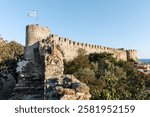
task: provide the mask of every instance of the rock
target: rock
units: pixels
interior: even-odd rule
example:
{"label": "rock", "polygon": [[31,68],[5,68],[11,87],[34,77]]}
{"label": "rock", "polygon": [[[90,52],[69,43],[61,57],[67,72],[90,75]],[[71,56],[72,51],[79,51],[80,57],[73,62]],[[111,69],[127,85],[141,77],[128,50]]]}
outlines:
{"label": "rock", "polygon": [[47,91],[45,98],[48,100],[58,100],[59,98],[58,99],[59,95],[58,97],[59,94],[55,91],[57,90],[52,90],[48,92]]}
{"label": "rock", "polygon": [[[89,88],[90,89],[86,84],[82,83],[78,80],[72,75],[64,75],[64,76],[56,78],[57,77],[49,79],[46,85],[46,99],[50,99],[51,101],[51,99],[64,100],[88,100],[92,97],[91,96],[89,92]],[[60,80],[62,81],[59,81]]]}
{"label": "rock", "polygon": [[59,45],[60,44],[56,44],[55,41],[51,40],[49,40],[50,42],[44,44],[46,45],[42,45],[41,43],[41,47],[43,47],[43,51],[41,48],[41,52],[45,52],[41,54],[45,55],[44,56],[44,60],[45,70],[44,75],[45,73],[45,79],[49,79],[49,77],[54,76],[62,76],[63,74],[64,68],[64,64],[63,59],[64,59],[62,51]]}
{"label": "rock", "polygon": [[88,92],[88,94],[77,92],[76,94],[78,98],[78,100],[88,100],[92,97],[91,96]]}
{"label": "rock", "polygon": [[72,83],[72,88],[76,90],[76,92],[82,92],[88,94],[89,93],[89,89],[90,89],[86,84],[82,83]]}
{"label": "rock", "polygon": [[67,80],[68,79],[72,81],[74,83],[81,82],[77,79],[76,78],[74,75],[65,74],[64,77],[66,78],[63,78]]}
{"label": "rock", "polygon": [[60,95],[62,95],[64,92],[64,88],[60,86],[58,86],[55,88],[57,93]]}
{"label": "rock", "polygon": [[67,88],[66,88],[62,91],[64,91],[64,95],[75,95],[75,90]]}
{"label": "rock", "polygon": [[74,95],[64,95],[64,96],[59,99],[61,100],[77,100],[77,97]]}

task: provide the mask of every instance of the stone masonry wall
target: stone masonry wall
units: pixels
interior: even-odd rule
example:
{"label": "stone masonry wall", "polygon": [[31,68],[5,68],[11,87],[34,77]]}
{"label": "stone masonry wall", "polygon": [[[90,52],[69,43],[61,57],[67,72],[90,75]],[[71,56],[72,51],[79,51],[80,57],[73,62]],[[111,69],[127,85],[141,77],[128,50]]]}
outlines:
{"label": "stone masonry wall", "polygon": [[79,48],[81,48],[85,50],[86,50],[87,54],[93,53],[97,52],[95,53],[100,53],[104,52],[113,53],[114,57],[119,60],[119,59],[126,60],[127,60],[127,51],[123,49],[116,49],[102,46],[89,44],[85,43],[81,43],[74,41],[71,40],[66,38],[59,37],[56,35],[51,35],[47,38],[50,39],[51,39],[57,42],[61,47],[64,53],[64,57],[67,61],[71,60],[79,54],[77,52]]}
{"label": "stone masonry wall", "polygon": [[130,59],[137,60],[138,59],[137,56],[137,51],[132,49],[133,50],[127,50],[127,59],[130,60]]}
{"label": "stone masonry wall", "polygon": [[73,59],[73,58],[77,56],[77,50],[80,48],[85,49],[87,52],[87,54],[96,52],[99,53],[105,52],[112,53],[117,60],[121,59],[122,60],[126,60],[130,59],[137,60],[137,51],[135,50],[130,50],[118,49],[102,46],[98,45],[94,45],[85,43],[81,43],[74,41],[71,40],[67,38],[58,37],[57,35],[50,34],[50,30],[46,27],[41,26],[37,25],[28,25],[26,29],[27,36],[26,37],[26,47],[25,58],[33,60],[32,54],[33,55],[32,51],[33,52],[32,48],[34,48],[38,45],[34,44],[39,41],[45,40],[45,39],[49,40],[53,40],[60,45],[61,48],[64,54],[64,58],[68,61]]}
{"label": "stone masonry wall", "polygon": [[46,39],[50,34],[50,29],[47,27],[39,26],[38,24],[36,25],[27,25],[26,28],[26,46],[31,46],[37,42],[42,40],[40,39]]}

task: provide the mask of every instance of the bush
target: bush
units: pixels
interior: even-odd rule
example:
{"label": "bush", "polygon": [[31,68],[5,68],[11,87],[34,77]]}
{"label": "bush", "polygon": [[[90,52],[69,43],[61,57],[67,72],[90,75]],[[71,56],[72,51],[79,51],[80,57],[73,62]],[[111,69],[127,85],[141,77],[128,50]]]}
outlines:
{"label": "bush", "polygon": [[73,74],[79,70],[79,69],[90,68],[91,67],[90,62],[88,56],[87,56],[85,51],[83,49],[79,49],[78,52],[78,56],[76,57],[71,61],[66,62],[66,60],[64,63],[65,67],[64,72],[67,74]]}
{"label": "bush", "polygon": [[65,73],[69,73],[73,74],[82,82],[86,83],[90,88],[90,92],[92,96],[91,100],[92,99],[96,100],[95,99],[99,100],[99,99],[103,100],[108,99],[112,100],[117,99],[123,100],[124,99],[150,99],[149,93],[145,92],[146,90],[150,88],[148,76],[141,75],[134,67],[134,62],[136,61],[125,61],[121,60],[117,61],[113,56],[112,54],[106,53],[94,53],[87,55],[86,56],[85,52],[80,50],[78,56],[74,59],[71,61],[65,63]]}
{"label": "bush", "polygon": [[84,69],[80,68],[77,72],[76,71],[74,75],[82,82],[87,83],[85,84],[90,84],[91,82],[96,80],[95,76],[95,72],[92,70],[88,68],[82,68]]}

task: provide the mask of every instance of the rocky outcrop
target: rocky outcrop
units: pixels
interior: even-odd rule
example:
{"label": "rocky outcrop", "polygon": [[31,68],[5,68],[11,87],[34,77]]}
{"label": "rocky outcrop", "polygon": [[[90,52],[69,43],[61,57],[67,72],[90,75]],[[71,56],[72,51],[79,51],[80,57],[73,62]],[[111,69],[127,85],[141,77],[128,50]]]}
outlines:
{"label": "rocky outcrop", "polygon": [[92,97],[91,96],[89,92],[89,88],[86,84],[82,83],[78,80],[72,75],[63,75],[65,76],[52,78],[46,80],[45,84],[46,88],[45,86],[46,93],[45,94],[45,99],[50,100],[88,100]]}

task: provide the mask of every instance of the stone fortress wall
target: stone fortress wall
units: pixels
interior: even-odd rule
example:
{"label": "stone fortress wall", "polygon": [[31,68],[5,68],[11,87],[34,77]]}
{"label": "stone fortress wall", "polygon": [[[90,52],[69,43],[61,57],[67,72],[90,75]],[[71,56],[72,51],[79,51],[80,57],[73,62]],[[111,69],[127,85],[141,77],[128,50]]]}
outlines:
{"label": "stone fortress wall", "polygon": [[124,50],[123,48],[119,49],[112,48],[98,45],[94,45],[85,43],[80,43],[67,38],[59,37],[57,35],[51,34],[50,29],[49,31],[48,27],[45,27],[37,25],[28,25],[26,28],[26,48],[25,55],[26,59],[28,59],[32,60],[33,58],[33,48],[36,48],[38,46],[37,42],[42,42],[42,40],[53,40],[60,45],[61,49],[62,49],[64,54],[64,58],[68,61],[73,59],[73,58],[77,56],[78,53],[77,52],[79,48],[85,49],[87,53],[87,54],[96,52],[99,53],[105,52],[112,53],[117,60],[121,59],[122,60],[128,60],[130,59],[137,60],[137,51],[135,50]]}
{"label": "stone fortress wall", "polygon": [[111,53],[113,54],[115,58],[119,60],[120,59],[125,60],[132,59],[136,60],[137,58],[136,53],[137,55],[137,51],[135,50],[124,50],[123,48],[119,49],[112,48],[98,45],[89,44],[85,43],[81,43],[74,41],[71,40],[67,38],[59,37],[56,35],[50,35],[49,39],[51,39],[58,42],[61,47],[64,53],[65,59],[68,60],[72,60],[76,55],[77,57],[78,52],[77,54],[79,48],[81,48],[85,50],[86,50],[87,54],[93,53],[97,52],[95,53],[102,53],[104,52]]}

